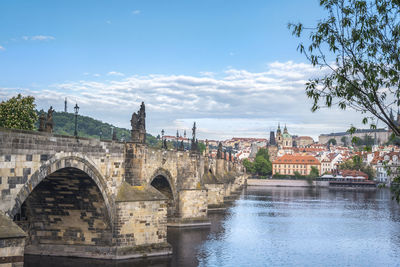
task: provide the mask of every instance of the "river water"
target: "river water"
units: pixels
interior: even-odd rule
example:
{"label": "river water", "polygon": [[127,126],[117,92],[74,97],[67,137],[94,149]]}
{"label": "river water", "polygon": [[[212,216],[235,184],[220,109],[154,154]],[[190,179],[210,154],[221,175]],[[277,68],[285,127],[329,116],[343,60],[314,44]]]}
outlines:
{"label": "river water", "polygon": [[168,241],[173,247],[174,253],[171,257],[153,258],[145,260],[107,261],[71,258],[30,256],[25,256],[25,266],[61,266],[87,267],[96,266],[188,266],[249,266],[253,267],[262,266],[400,266],[400,206],[391,199],[390,193],[387,189],[371,190],[318,189],[271,187],[247,187],[242,194],[225,212],[211,213],[209,217],[212,223],[211,227],[196,229],[169,229],[168,234]]}

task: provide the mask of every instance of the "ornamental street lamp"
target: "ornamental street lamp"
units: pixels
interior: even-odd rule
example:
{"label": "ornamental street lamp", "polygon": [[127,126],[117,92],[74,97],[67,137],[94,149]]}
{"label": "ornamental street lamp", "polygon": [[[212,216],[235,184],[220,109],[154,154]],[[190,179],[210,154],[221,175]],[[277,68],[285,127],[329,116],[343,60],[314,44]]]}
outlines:
{"label": "ornamental street lamp", "polygon": [[177,129],[176,136],[176,149],[178,152],[179,148],[179,133]]}
{"label": "ornamental street lamp", "polygon": [[163,149],[164,147],[164,134],[165,132],[163,128],[161,132],[161,137],[162,143],[161,144]]}
{"label": "ornamental street lamp", "polygon": [[74,108],[75,112],[75,127],[74,136],[77,137],[77,118],[79,109],[79,105],[78,107],[77,102]]}

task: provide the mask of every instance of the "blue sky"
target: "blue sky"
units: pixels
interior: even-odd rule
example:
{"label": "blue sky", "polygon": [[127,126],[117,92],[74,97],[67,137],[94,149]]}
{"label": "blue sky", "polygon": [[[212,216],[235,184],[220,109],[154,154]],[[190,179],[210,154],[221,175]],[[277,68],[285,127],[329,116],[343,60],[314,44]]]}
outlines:
{"label": "blue sky", "polygon": [[0,101],[18,93],[35,95],[38,108],[47,109],[50,104],[61,110],[65,96],[72,102],[80,104],[82,113],[123,127],[129,127],[129,120],[132,112],[137,110],[140,102],[145,100],[148,114],[148,130],[155,135],[163,128],[174,134],[177,129],[189,129],[194,120],[198,121],[200,138],[224,139],[234,136],[268,136],[268,131],[280,122],[288,124],[290,133],[316,136],[320,133],[347,129],[350,124],[359,124],[360,116],[350,111],[344,113],[334,110],[310,113],[310,102],[304,95],[304,81],[318,74],[318,70],[313,70],[296,50],[299,40],[291,36],[287,26],[288,22],[301,22],[314,26],[318,19],[325,15],[317,0],[247,1],[105,1],[20,1],[2,0],[0,6]]}

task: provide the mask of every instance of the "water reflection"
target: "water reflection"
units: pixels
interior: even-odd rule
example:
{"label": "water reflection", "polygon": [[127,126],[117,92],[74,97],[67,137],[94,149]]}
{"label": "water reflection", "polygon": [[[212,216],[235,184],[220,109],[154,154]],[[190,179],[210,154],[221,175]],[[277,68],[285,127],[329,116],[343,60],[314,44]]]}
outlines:
{"label": "water reflection", "polygon": [[399,266],[400,254],[400,206],[392,200],[388,190],[364,190],[285,188],[248,187],[243,193],[240,199],[236,201],[224,212],[210,214],[211,227],[196,229],[168,229],[168,242],[173,246],[174,254],[170,257],[144,259],[146,260],[107,261],[49,257],[27,256],[25,266],[73,266],[78,267],[107,266],[257,266]]}

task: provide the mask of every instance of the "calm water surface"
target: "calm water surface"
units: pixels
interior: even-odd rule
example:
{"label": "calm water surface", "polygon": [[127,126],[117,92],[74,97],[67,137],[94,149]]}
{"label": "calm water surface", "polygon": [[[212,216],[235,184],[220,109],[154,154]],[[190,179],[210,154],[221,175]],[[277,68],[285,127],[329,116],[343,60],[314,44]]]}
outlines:
{"label": "calm water surface", "polygon": [[260,266],[400,266],[400,206],[392,201],[388,190],[364,191],[294,188],[248,187],[237,201],[223,213],[215,213],[208,215],[212,223],[211,228],[193,229],[169,229],[168,234],[168,241],[173,247],[174,253],[171,257],[153,258],[147,260],[107,261],[53,257],[26,256],[25,266],[69,266],[80,267],[103,266],[247,266],[255,267]]}

